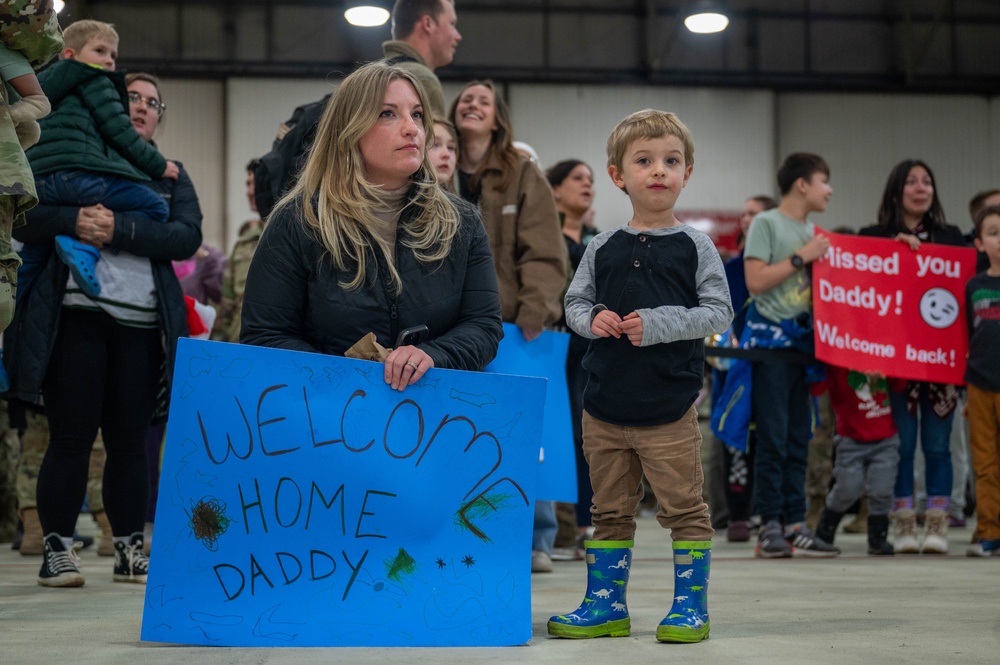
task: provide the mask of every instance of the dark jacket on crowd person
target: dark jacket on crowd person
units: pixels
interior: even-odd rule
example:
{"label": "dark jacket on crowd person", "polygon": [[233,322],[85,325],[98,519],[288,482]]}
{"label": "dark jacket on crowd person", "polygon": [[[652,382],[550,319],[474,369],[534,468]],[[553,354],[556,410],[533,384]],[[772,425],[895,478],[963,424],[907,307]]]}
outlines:
{"label": "dark jacket on crowd person", "polygon": [[[178,337],[188,336],[186,309],[180,284],[170,261],[186,259],[196,252],[202,241],[201,228],[202,216],[193,183],[182,165],[178,163],[179,175],[177,179],[165,178],[152,181],[148,186],[166,199],[170,207],[169,219],[166,224],[154,223],[140,213],[115,213],[115,231],[110,248],[150,259],[157,294],[159,327],[163,335],[167,386],[172,376],[174,354]],[[42,385],[56,338],[69,269],[53,250],[43,269],[19,298],[13,323],[5,334],[4,362],[10,375],[11,387],[6,396],[35,405],[40,404]],[[52,246],[55,235],[74,235],[79,207],[40,204],[27,214],[27,224],[16,231],[14,236],[20,241]]]}
{"label": "dark jacket on crowd person", "polygon": [[247,278],[242,315],[241,343],[341,356],[369,332],[374,332],[378,343],[387,348],[393,347],[400,330],[425,324],[429,329],[427,340],[418,345],[433,359],[435,368],[481,371],[495,356],[502,331],[495,273],[489,245],[477,211],[465,202],[450,195],[460,214],[459,229],[449,255],[441,263],[422,264],[402,242],[417,212],[416,206],[407,206],[399,219],[394,262],[403,286],[398,295],[378,277],[389,273],[381,251],[372,252],[365,284],[357,290],[347,290],[337,282],[349,281],[352,276],[336,270],[313,231],[306,227],[295,204],[276,209],[265,228]]}

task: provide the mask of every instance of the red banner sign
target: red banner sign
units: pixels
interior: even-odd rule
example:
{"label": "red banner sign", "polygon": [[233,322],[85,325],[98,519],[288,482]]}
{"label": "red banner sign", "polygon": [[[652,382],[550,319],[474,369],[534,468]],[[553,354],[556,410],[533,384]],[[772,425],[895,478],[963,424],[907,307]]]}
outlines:
{"label": "red banner sign", "polygon": [[904,243],[888,239],[835,234],[816,229],[830,238],[831,247],[823,258],[814,262],[812,278],[816,355],[820,361],[862,371],[879,371],[887,376],[963,385],[968,341],[964,296],[965,284],[975,272],[976,257],[973,249],[924,243],[916,253]]}

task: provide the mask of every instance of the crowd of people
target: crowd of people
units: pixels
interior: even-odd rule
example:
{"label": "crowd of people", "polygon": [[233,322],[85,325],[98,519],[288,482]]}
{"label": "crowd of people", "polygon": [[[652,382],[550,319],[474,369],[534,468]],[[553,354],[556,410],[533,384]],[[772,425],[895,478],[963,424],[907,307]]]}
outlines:
{"label": "crowd of people", "polygon": [[[703,493],[698,399],[706,379],[705,338],[727,331],[745,348],[768,354],[712,377],[715,406],[745,404],[723,447],[729,540],[748,541],[756,530],[755,552],[759,557],[836,556],[835,535],[846,511],[866,496],[869,553],[946,553],[952,489],[951,434],[966,399],[959,387],[887,377],[856,368],[819,368],[812,361],[810,264],[826,254],[831,241],[816,232],[809,215],[823,212],[832,194],[829,166],[818,154],[793,153],[776,172],[780,201],[756,195],[745,202],[740,252],[724,265],[710,238],[677,220],[674,208],[694,168],[694,138],[677,115],[653,110],[634,112],[617,125],[608,140],[608,174],[630,200],[634,216],[599,234],[593,222],[593,168],[577,159],[560,160],[543,172],[530,147],[517,144],[510,111],[493,81],[469,81],[448,107],[433,69],[450,63],[461,38],[451,0],[397,0],[384,59],[359,67],[327,98],[299,108],[282,126],[270,152],[247,164],[247,200],[262,217],[245,223],[228,258],[202,243],[198,196],[182,164],[162,157],[153,138],[167,107],[154,75],[115,72],[119,37],[110,24],[84,19],[59,32],[51,14],[37,20],[41,51],[4,36],[5,51],[18,65],[0,70],[20,100],[7,115],[33,172],[19,197],[3,195],[3,235],[24,215],[14,234],[23,264],[15,277],[4,262],[14,310],[4,341],[5,399],[23,453],[17,480],[22,554],[42,554],[38,584],[50,587],[82,586],[75,522],[86,499],[102,530],[101,553],[114,556],[113,580],[144,584],[149,566],[147,524],[154,521],[158,470],[175,344],[182,335],[381,361],[386,385],[403,392],[433,368],[481,370],[493,359],[507,322],[529,343],[549,329],[571,334],[566,367],[577,464],[577,506],[535,503],[532,572],[552,570],[552,559],[585,559],[589,570],[586,600],[575,611],[550,618],[549,634],[573,638],[630,634],[626,597],[636,516],[645,481],[656,502],[656,520],[672,532],[676,585],[674,603],[656,631],[661,642],[698,642],[709,635],[707,594],[714,526]],[[1000,191],[988,191],[974,200],[974,244],[982,253],[981,271],[968,285],[970,344],[968,414],[979,517],[969,555],[1000,556],[1000,463],[997,443],[1000,312]],[[906,160],[892,169],[875,225],[860,234],[898,240],[915,253],[925,244],[968,245],[969,239],[945,221],[931,168],[920,160]],[[814,426],[810,387],[823,379],[829,396],[822,418],[834,430],[832,476],[818,483],[826,498],[810,511],[806,488]],[[924,461],[924,533],[918,539],[913,463],[919,439]],[[857,418],[862,384],[879,402],[879,411]],[[60,60],[34,76],[58,52]]]}

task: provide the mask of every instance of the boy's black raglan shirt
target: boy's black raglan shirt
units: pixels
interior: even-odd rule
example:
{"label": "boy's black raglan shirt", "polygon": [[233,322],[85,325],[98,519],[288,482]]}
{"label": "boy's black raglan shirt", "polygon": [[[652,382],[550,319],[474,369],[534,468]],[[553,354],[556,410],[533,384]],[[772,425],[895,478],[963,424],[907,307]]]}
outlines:
{"label": "boy's black raglan shirt", "polygon": [[[678,421],[691,406],[701,388],[704,369],[704,336],[725,330],[733,318],[727,282],[718,252],[709,237],[685,225],[639,232],[627,225],[599,234],[589,244],[566,297],[566,319],[574,331],[592,341],[582,364],[590,375],[583,399],[588,413],[603,421],[626,426],[652,426]],[[609,309],[624,317],[635,310],[643,321],[642,346],[632,346],[626,336],[599,338],[589,330],[594,316],[603,309]]]}

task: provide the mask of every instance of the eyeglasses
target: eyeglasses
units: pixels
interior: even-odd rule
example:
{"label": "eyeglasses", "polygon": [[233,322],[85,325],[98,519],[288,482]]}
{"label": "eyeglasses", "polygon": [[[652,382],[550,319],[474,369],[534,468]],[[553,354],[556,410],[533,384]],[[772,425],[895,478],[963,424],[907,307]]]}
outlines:
{"label": "eyeglasses", "polygon": [[165,103],[156,99],[141,96],[138,92],[128,92],[128,101],[132,104],[144,103],[149,109],[160,115],[165,111],[166,107]]}

